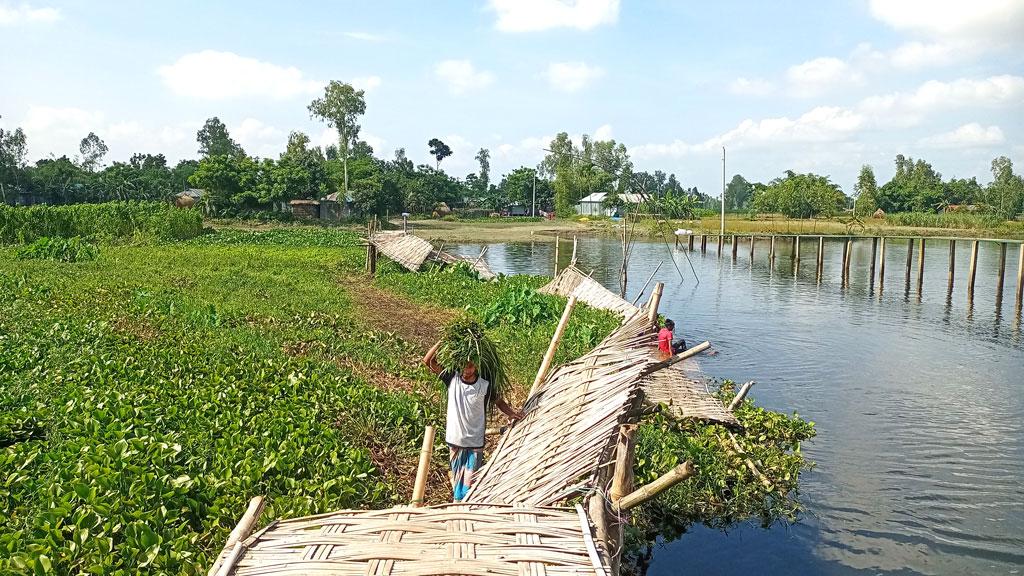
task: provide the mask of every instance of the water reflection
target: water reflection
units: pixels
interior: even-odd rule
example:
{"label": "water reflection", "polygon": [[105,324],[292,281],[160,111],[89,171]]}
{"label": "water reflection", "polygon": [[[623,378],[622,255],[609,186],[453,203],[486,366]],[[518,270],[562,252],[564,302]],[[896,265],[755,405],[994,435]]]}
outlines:
{"label": "water reflection", "polygon": [[[968,265],[956,269],[950,288],[948,240],[927,241],[922,261],[919,246],[897,240],[886,244],[884,262],[875,254],[878,278],[871,278],[872,240],[856,239],[850,247],[849,275],[841,274],[846,239],[823,239],[821,275],[817,265],[818,240],[803,240],[798,261],[791,242],[776,240],[774,262],[768,238],[755,241],[753,260],[744,241],[734,262],[730,238],[720,259],[716,250],[674,250],[660,242],[637,244],[631,261],[627,299],[633,300],[645,279],[664,261],[654,280],[667,284],[662,306],[688,339],[710,340],[721,353],[702,360],[704,370],[713,376],[760,382],[752,394],[760,404],[788,412],[795,410],[818,423],[819,437],[804,450],[819,466],[807,476],[801,491],[809,512],[804,522],[788,529],[765,530],[744,525],[726,534],[700,528],[656,550],[649,574],[708,573],[720,574],[1008,574],[1024,565],[1024,395],[1020,394],[1024,371],[1019,311],[1014,302],[996,298],[999,248],[980,244],[973,297],[968,297]],[[485,258],[495,271],[550,275],[553,268],[553,242],[493,245]],[[587,238],[579,240],[579,267],[617,293],[621,245],[614,240]],[[959,242],[952,248],[955,262],[970,262],[971,243]],[[568,264],[572,244],[562,244],[560,267]],[[480,245],[457,247],[466,254],[479,254]],[[1003,287],[1016,295],[1015,277]]]}

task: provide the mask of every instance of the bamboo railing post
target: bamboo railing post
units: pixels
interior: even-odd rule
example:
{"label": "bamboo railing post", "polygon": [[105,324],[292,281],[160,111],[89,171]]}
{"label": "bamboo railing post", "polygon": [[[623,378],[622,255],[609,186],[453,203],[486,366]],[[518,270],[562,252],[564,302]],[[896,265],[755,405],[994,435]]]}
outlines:
{"label": "bamboo railing post", "polygon": [[776,241],[775,235],[771,235],[770,238],[769,261],[774,261],[775,257],[775,239]]}
{"label": "bamboo railing post", "polygon": [[626,495],[633,491],[634,440],[637,424],[620,425],[616,451],[616,458],[609,497],[613,505]]}
{"label": "bamboo railing post", "polygon": [[719,258],[722,256],[722,252],[724,240],[724,236],[720,234],[718,236],[717,251],[717,255]]}
{"label": "bamboo railing post", "polygon": [[878,282],[880,295],[884,287],[885,266],[885,260],[886,238],[882,237],[880,242],[879,261],[879,269]]}
{"label": "bamboo railing post", "polygon": [[648,323],[653,326],[656,324],[658,314],[658,310],[663,293],[664,284],[661,282],[657,282],[655,286],[648,304]]}
{"label": "bamboo railing post", "polygon": [[574,295],[569,297],[565,308],[550,342],[537,374],[527,397],[528,401],[535,394],[546,377],[547,373],[551,366],[560,341],[564,333],[573,308],[577,300],[576,296]]}
{"label": "bamboo railing post", "polygon": [[434,426],[428,425],[426,427],[417,470],[412,497],[410,504],[414,507],[420,507],[424,504],[426,481],[427,481],[435,434],[435,430]]}
{"label": "bamboo railing post", "polygon": [[554,272],[552,276],[557,277],[559,269],[559,265],[558,261],[559,257],[559,252],[560,236],[556,233],[556,240],[554,250]]}
{"label": "bamboo railing post", "polygon": [[972,240],[971,255],[969,268],[968,287],[968,299],[973,300],[974,287],[975,283],[979,240]]}
{"label": "bamboo railing post", "polygon": [[727,409],[731,413],[740,405],[751,388],[756,383],[753,381],[749,381],[743,384],[730,403]]}
{"label": "bamboo railing post", "polygon": [[905,281],[907,287],[909,288],[911,276],[911,271],[913,256],[914,246],[914,242],[912,238],[908,239],[907,256],[906,262]]}
{"label": "bamboo railing post", "polygon": [[799,275],[800,259],[800,250],[801,240],[799,235],[794,235],[794,276]]}
{"label": "bamboo railing post", "polygon": [[793,236],[793,248],[789,252],[789,257],[795,260],[795,259],[800,258],[800,236]]}
{"label": "bamboo railing post", "polygon": [[613,507],[613,511],[619,513],[629,510],[651,499],[680,482],[694,475],[695,469],[691,462],[687,461],[648,484],[621,498]]}
{"label": "bamboo railing post", "polygon": [[1016,307],[1019,312],[1024,304],[1024,242],[1022,242],[1019,247],[1016,295]]}
{"label": "bamboo railing post", "polygon": [[1006,242],[1000,242],[999,260],[997,281],[996,296],[997,302],[1001,303],[1003,295],[1004,282],[1007,246]]}
{"label": "bamboo railing post", "polygon": [[738,247],[736,235],[734,234],[732,237],[732,241],[731,250],[732,260],[735,262],[737,259],[737,249]]}
{"label": "bamboo railing post", "polygon": [[706,238],[707,240],[706,234],[702,234],[701,237],[701,252],[702,254],[706,253]]}
{"label": "bamboo railing post", "polygon": [[948,281],[947,293],[952,293],[954,285],[955,262],[956,254],[956,240],[952,238],[949,242],[949,258]]}
{"label": "bamboo railing post", "polygon": [[571,259],[571,265],[575,266],[577,257],[577,245],[578,239],[574,234],[573,239],[573,249]]}
{"label": "bamboo railing post", "polygon": [[208,576],[230,573],[242,552],[242,542],[250,535],[258,520],[265,506],[265,500],[263,496],[256,496],[251,499],[245,512],[236,526],[231,532],[223,549],[230,552],[228,556],[220,555],[208,572]]}
{"label": "bamboo railing post", "polygon": [[688,249],[691,253],[694,249],[694,236],[691,232],[688,237]]}
{"label": "bamboo railing post", "polygon": [[841,275],[842,279],[842,285],[847,285],[849,281],[849,274],[852,246],[852,238],[848,238],[844,246],[843,258]]}
{"label": "bamboo railing post", "polygon": [[818,283],[820,283],[822,278],[823,270],[823,249],[824,244],[823,236],[819,236],[817,259],[816,274]]}
{"label": "bamboo railing post", "polygon": [[608,560],[611,566],[613,575],[618,575],[617,564],[615,560],[616,551],[613,547],[610,536],[609,514],[606,505],[606,496],[603,489],[598,488],[590,498],[588,502],[588,514],[595,527],[596,537],[599,544],[604,550],[604,555]]}
{"label": "bamboo railing post", "polygon": [[753,263],[755,248],[755,236],[752,234],[750,238],[750,242],[749,255],[751,263],[751,266]]}
{"label": "bamboo railing post", "polygon": [[919,297],[922,293],[923,285],[923,278],[925,266],[925,239],[923,236],[919,241],[918,264],[918,276],[917,289]]}
{"label": "bamboo railing post", "polygon": [[878,237],[873,237],[872,242],[871,255],[869,273],[869,290],[873,290],[875,279],[876,261],[878,242]]}

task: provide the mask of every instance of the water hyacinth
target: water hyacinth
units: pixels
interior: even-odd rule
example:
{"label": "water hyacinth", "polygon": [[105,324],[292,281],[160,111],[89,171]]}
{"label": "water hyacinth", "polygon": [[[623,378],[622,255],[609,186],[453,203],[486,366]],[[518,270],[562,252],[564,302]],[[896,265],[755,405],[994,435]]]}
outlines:
{"label": "water hyacinth", "polygon": [[496,346],[486,335],[482,324],[466,316],[450,322],[444,329],[437,355],[437,360],[444,370],[460,372],[467,362],[472,362],[477,368],[478,374],[490,383],[495,394],[488,394],[488,410],[494,398],[504,398],[508,382],[505,373],[504,367]]}

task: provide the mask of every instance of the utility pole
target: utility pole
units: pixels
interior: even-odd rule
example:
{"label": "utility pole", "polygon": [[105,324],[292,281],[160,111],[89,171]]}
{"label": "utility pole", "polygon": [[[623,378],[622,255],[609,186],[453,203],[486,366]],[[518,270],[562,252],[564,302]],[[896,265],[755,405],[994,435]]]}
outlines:
{"label": "utility pole", "polygon": [[724,203],[726,188],[726,163],[725,148],[723,145],[722,150],[723,154],[722,158],[723,168],[723,184],[721,200],[721,213],[720,238],[724,237],[725,211],[725,203]]}
{"label": "utility pole", "polygon": [[533,190],[532,203],[531,216],[536,218],[536,179],[537,173],[536,168],[533,173]]}

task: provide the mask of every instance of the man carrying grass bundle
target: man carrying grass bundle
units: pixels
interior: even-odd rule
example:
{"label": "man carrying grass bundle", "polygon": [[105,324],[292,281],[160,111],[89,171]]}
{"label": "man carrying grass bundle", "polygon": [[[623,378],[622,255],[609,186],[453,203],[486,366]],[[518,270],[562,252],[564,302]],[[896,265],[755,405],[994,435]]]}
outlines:
{"label": "man carrying grass bundle", "polygon": [[520,419],[524,415],[508,405],[504,399],[505,381],[503,369],[494,344],[484,335],[483,328],[472,320],[458,320],[447,326],[441,340],[431,348],[423,358],[423,363],[440,379],[447,389],[446,441],[450,449],[450,474],[455,502],[462,501],[473,484],[474,474],[482,465],[487,415],[495,406],[512,419]]}

